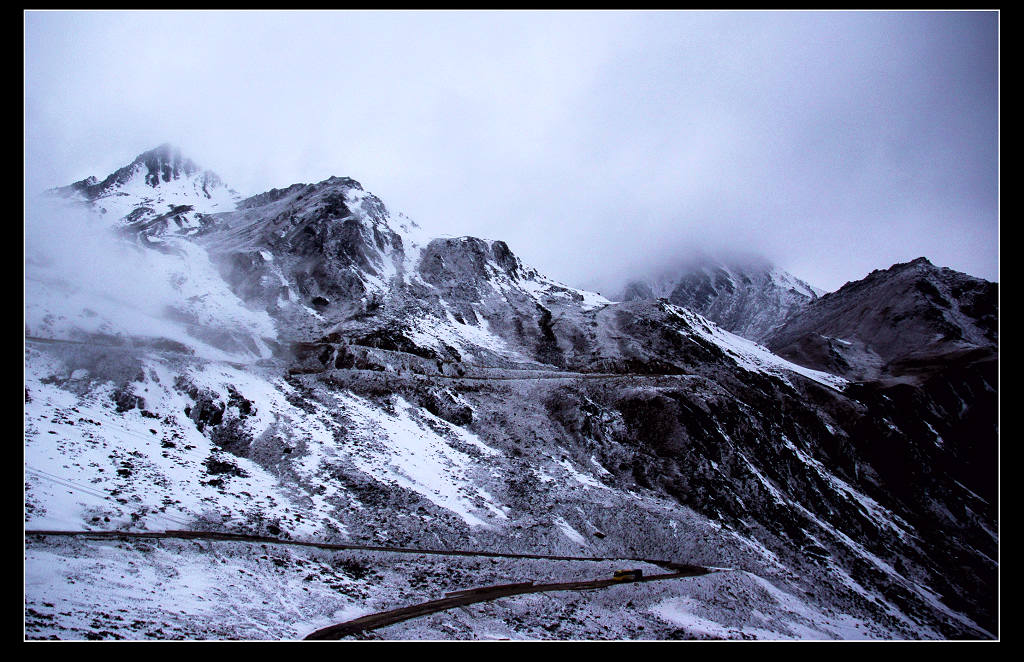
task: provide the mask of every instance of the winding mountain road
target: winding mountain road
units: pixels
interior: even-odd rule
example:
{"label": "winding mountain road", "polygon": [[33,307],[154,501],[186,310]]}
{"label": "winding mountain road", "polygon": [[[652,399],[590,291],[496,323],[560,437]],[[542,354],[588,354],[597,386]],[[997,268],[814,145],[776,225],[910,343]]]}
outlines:
{"label": "winding mountain road", "polygon": [[333,640],[449,609],[521,594],[574,590],[593,590],[621,584],[660,581],[704,575],[721,571],[721,568],[711,568],[662,560],[621,557],[581,557],[482,551],[476,550],[445,550],[362,545],[292,540],[256,535],[219,532],[178,530],[156,531],[25,530],[25,535],[41,538],[51,536],[102,539],[122,539],[126,538],[228,541],[311,547],[327,549],[422,554],[448,556],[475,556],[482,557],[563,561],[621,561],[625,563],[647,563],[669,569],[673,572],[646,576],[626,581],[609,578],[579,581],[536,584],[531,581],[470,589],[448,593],[444,598],[368,615],[349,621],[322,628],[306,636],[306,640]]}
{"label": "winding mountain road", "polygon": [[535,584],[531,582],[478,588],[447,595],[443,598],[405,607],[368,615],[349,621],[325,627],[306,636],[305,640],[338,640],[346,636],[384,627],[407,620],[458,607],[515,595],[555,591],[582,590],[591,590],[629,583],[660,581],[709,574],[720,570],[693,566],[676,572],[647,576],[626,582],[608,578],[574,582]]}
{"label": "winding mountain road", "polygon": [[[381,370],[353,368],[338,369],[334,368],[319,368],[313,369],[287,368],[288,363],[281,359],[262,359],[246,362],[210,358],[187,352],[135,341],[127,341],[123,344],[104,343],[93,340],[78,340],[32,336],[24,336],[24,342],[48,345],[64,345],[85,346],[117,350],[123,352],[153,353],[177,357],[190,361],[204,363],[222,363],[238,368],[253,366],[271,367],[276,366],[283,369],[290,376],[308,375],[357,374],[374,377],[385,376],[389,378],[436,379],[459,382],[468,381],[494,382],[499,381],[575,380],[597,380],[651,378],[692,378],[698,375],[683,373],[637,373],[621,372],[617,373],[581,372],[540,369],[508,368],[493,368],[485,366],[467,366],[474,370],[492,371],[499,374],[483,374],[479,372],[460,375],[408,371],[404,372],[389,372]],[[384,352],[421,358],[415,354],[391,350],[377,350]]]}

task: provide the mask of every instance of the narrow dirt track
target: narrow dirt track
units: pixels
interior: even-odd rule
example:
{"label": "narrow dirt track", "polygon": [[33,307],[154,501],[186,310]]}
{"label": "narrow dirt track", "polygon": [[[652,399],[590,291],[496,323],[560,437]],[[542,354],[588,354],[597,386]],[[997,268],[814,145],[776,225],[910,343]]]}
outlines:
{"label": "narrow dirt track", "polygon": [[618,561],[647,563],[682,572],[706,569],[670,561],[627,557],[581,557],[482,551],[476,550],[443,550],[424,548],[409,548],[291,540],[257,535],[201,531],[170,530],[159,532],[103,531],[25,530],[25,536],[49,536],[98,538],[103,539],[134,538],[163,539],[181,539],[246,542],[309,547],[324,549],[384,552],[449,556],[465,556],[563,561]]}
{"label": "narrow dirt track", "polygon": [[[71,345],[113,349],[125,352],[152,353],[178,357],[190,361],[204,363],[221,363],[240,368],[252,366],[269,367],[275,366],[290,376],[344,374],[362,374],[375,377],[385,374],[391,378],[405,378],[435,380],[496,382],[554,380],[607,380],[633,378],[691,378],[696,375],[681,373],[613,373],[569,372],[537,369],[532,375],[521,374],[530,370],[512,369],[520,374],[500,376],[474,374],[462,375],[452,375],[411,372],[403,374],[366,369],[308,369],[288,368],[288,363],[281,359],[262,359],[250,362],[241,362],[222,359],[212,359],[181,351],[142,344],[127,343],[122,345],[77,340],[24,336],[25,342],[52,345]],[[413,354],[396,351],[392,353],[419,357]]]}
{"label": "narrow dirt track", "polygon": [[515,595],[555,591],[578,590],[591,590],[629,583],[659,581],[710,574],[719,570],[697,567],[691,567],[677,572],[647,576],[627,582],[606,579],[544,584],[524,583],[478,588],[423,603],[368,615],[349,621],[325,627],[306,636],[305,640],[338,640],[346,636],[384,627],[407,620],[458,607]]}
{"label": "narrow dirt track", "polygon": [[212,359],[187,352],[150,345],[127,342],[122,344],[99,343],[99,342],[29,336],[24,336],[25,344],[31,343],[60,346],[64,345],[83,346],[97,348],[117,350],[121,352],[139,354],[144,353],[148,355],[157,354],[164,356],[170,356],[187,361],[202,363],[222,363],[241,369],[252,366],[258,366],[263,365],[264,359],[250,362],[242,362],[223,359]]}

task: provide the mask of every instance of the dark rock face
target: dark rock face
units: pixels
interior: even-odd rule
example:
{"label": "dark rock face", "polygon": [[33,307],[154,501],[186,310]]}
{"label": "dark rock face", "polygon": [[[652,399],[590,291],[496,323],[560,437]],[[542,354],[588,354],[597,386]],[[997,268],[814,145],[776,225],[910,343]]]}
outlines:
{"label": "dark rock face", "polygon": [[315,190],[314,185],[309,185],[298,183],[284,189],[272,189],[264,193],[258,194],[245,199],[239,202],[237,206],[238,210],[256,208],[275,202],[283,198],[296,195],[304,191],[310,191]]}
{"label": "dark rock face", "polygon": [[421,399],[421,405],[429,412],[456,425],[463,426],[469,425],[473,420],[473,409],[448,389],[432,389],[424,393]]}
{"label": "dark rock face", "polygon": [[872,272],[864,279],[850,283],[812,303],[768,338],[766,344],[775,352],[801,364],[828,370],[855,379],[865,379],[926,373],[945,362],[946,357],[981,350],[995,350],[997,343],[997,285],[948,269],[937,268],[922,257],[911,262]]}
{"label": "dark rock face", "polygon": [[176,384],[177,388],[188,395],[192,400],[194,404],[186,406],[184,412],[193,422],[200,433],[208,426],[218,426],[222,423],[226,407],[224,403],[219,401],[218,395],[207,389],[199,388],[185,378],[179,378]]}
{"label": "dark rock face", "polygon": [[951,607],[973,614],[990,629],[996,627],[998,571],[996,563],[998,548],[995,533],[998,475],[998,445],[996,383],[996,360],[953,365],[917,385],[868,383],[851,388],[851,396],[866,406],[875,418],[862,420],[852,430],[851,441],[874,472],[871,481],[888,490],[905,509],[920,539],[920,548],[941,570],[931,584]]}
{"label": "dark rock face", "polygon": [[[851,441],[874,473],[873,482],[886,487],[912,513],[929,553],[959,560],[936,581],[953,595],[957,605],[967,601],[991,624],[996,608],[990,597],[997,580],[994,538],[968,521],[995,522],[997,496],[998,414],[997,285],[947,269],[939,269],[923,258],[873,273],[815,301],[771,336],[768,346],[795,362],[863,380],[847,389],[847,394],[874,415],[861,420],[851,431]],[[983,587],[984,600],[947,588],[948,584]],[[974,562],[964,562],[966,548],[983,551]]]}
{"label": "dark rock face", "polygon": [[180,152],[169,145],[165,144],[140,156],[137,160],[144,164],[147,170],[145,178],[147,184],[153,187],[157,186],[162,182],[169,182],[184,175],[190,175],[199,169],[191,160],[183,159]]}
{"label": "dark rock face", "polygon": [[393,328],[380,329],[354,340],[353,344],[398,352],[407,353],[433,360],[438,358],[436,353],[428,348],[420,347],[399,329]]}
{"label": "dark rock face", "polygon": [[[896,480],[897,475],[943,474],[958,481],[991,503],[995,502],[997,480],[997,363],[991,356],[982,359],[953,357],[943,369],[935,371],[918,384],[869,382],[850,386],[850,395],[904,432],[909,443],[903,448],[885,442],[893,436],[892,429],[863,431],[863,449],[893,470],[888,476],[895,491],[909,488],[909,484]],[[924,494],[930,491],[919,486]]]}
{"label": "dark rock face", "polygon": [[488,290],[494,274],[495,265],[510,278],[517,279],[521,265],[504,242],[489,242],[471,237],[448,239],[435,239],[428,244],[420,259],[418,270],[426,281],[461,299],[478,299],[481,295],[481,286]]}
{"label": "dark rock face", "polygon": [[405,251],[402,237],[388,225],[388,212],[382,203],[372,195],[363,193],[361,185],[353,179],[333,177],[317,184],[298,184],[282,189],[278,189],[243,200],[236,211],[216,215],[217,232],[205,234],[203,242],[217,259],[225,279],[244,301],[265,309],[277,318],[289,319],[289,315],[306,315],[298,305],[300,301],[310,304],[319,312],[329,314],[337,307],[350,314],[354,308],[366,308],[377,292],[404,269]]}
{"label": "dark rock face", "polygon": [[[900,575],[939,589],[946,604],[967,613],[990,631],[996,624],[996,540],[991,533],[995,518],[995,436],[965,442],[945,405],[956,401],[952,391],[983,387],[993,375],[979,371],[917,390],[908,386],[867,385],[842,394],[808,382],[792,388],[774,379],[721,371],[708,378],[681,386],[666,381],[658,387],[585,383],[553,393],[547,404],[548,414],[580,454],[592,454],[615,474],[615,479],[664,493],[696,511],[754,537],[811,576],[817,564],[842,563],[854,580],[865,585],[881,582],[886,596],[908,613],[921,613],[912,586],[896,579]],[[976,414],[990,426],[995,422],[994,411]],[[897,570],[882,574],[873,558]],[[851,554],[846,539],[856,540],[859,554]]]}
{"label": "dark rock face", "polygon": [[122,385],[110,395],[115,404],[117,413],[123,413],[137,408],[144,409],[145,403],[141,397],[133,393],[128,386]]}

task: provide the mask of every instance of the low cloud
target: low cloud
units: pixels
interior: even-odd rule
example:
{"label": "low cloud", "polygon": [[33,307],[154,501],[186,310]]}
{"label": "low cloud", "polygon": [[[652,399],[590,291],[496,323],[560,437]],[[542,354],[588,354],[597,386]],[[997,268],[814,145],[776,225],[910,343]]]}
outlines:
{"label": "low cloud", "polygon": [[526,261],[573,286],[607,283],[691,248],[726,244],[764,254],[812,284],[831,290],[874,269],[925,255],[937,263],[990,279],[997,278],[998,12],[28,12],[26,16],[26,188],[33,191],[113,171],[144,150],[169,140],[246,196],[290,184],[348,175],[433,232],[503,238]]}
{"label": "low cloud", "polygon": [[141,339],[168,339],[210,358],[269,355],[278,333],[266,312],[248,308],[228,288],[204,250],[193,242],[170,239],[157,248],[138,244],[143,240],[124,233],[122,225],[85,207],[56,197],[29,197],[26,202],[25,269],[25,323],[27,336],[68,340],[99,336]]}

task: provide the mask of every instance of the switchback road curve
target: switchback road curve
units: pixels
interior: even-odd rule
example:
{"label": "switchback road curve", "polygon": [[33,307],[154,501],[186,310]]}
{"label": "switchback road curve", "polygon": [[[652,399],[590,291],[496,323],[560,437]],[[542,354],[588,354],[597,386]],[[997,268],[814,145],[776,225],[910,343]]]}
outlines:
{"label": "switchback road curve", "polygon": [[520,594],[573,590],[591,590],[627,583],[659,581],[710,574],[719,570],[693,566],[675,572],[643,577],[625,582],[609,578],[574,582],[535,584],[531,582],[485,587],[452,593],[443,598],[414,605],[368,615],[349,621],[325,627],[306,636],[305,640],[338,640],[343,637],[379,628],[426,615],[472,604]]}
{"label": "switchback road curve", "polygon": [[453,608],[520,594],[570,590],[592,590],[625,583],[660,581],[704,575],[724,570],[662,560],[622,557],[581,557],[482,551],[478,550],[447,550],[359,545],[313,541],[302,541],[238,533],[179,530],[152,531],[80,530],[24,530],[26,536],[42,538],[51,536],[102,539],[170,539],[242,542],[311,547],[323,549],[403,553],[449,556],[470,556],[517,559],[534,559],[556,561],[614,561],[647,563],[673,570],[668,573],[644,576],[627,582],[610,578],[571,582],[536,584],[532,581],[471,589],[448,593],[444,598],[365,616],[323,628],[306,636],[306,640],[336,640],[346,636],[383,627],[400,622]]}

